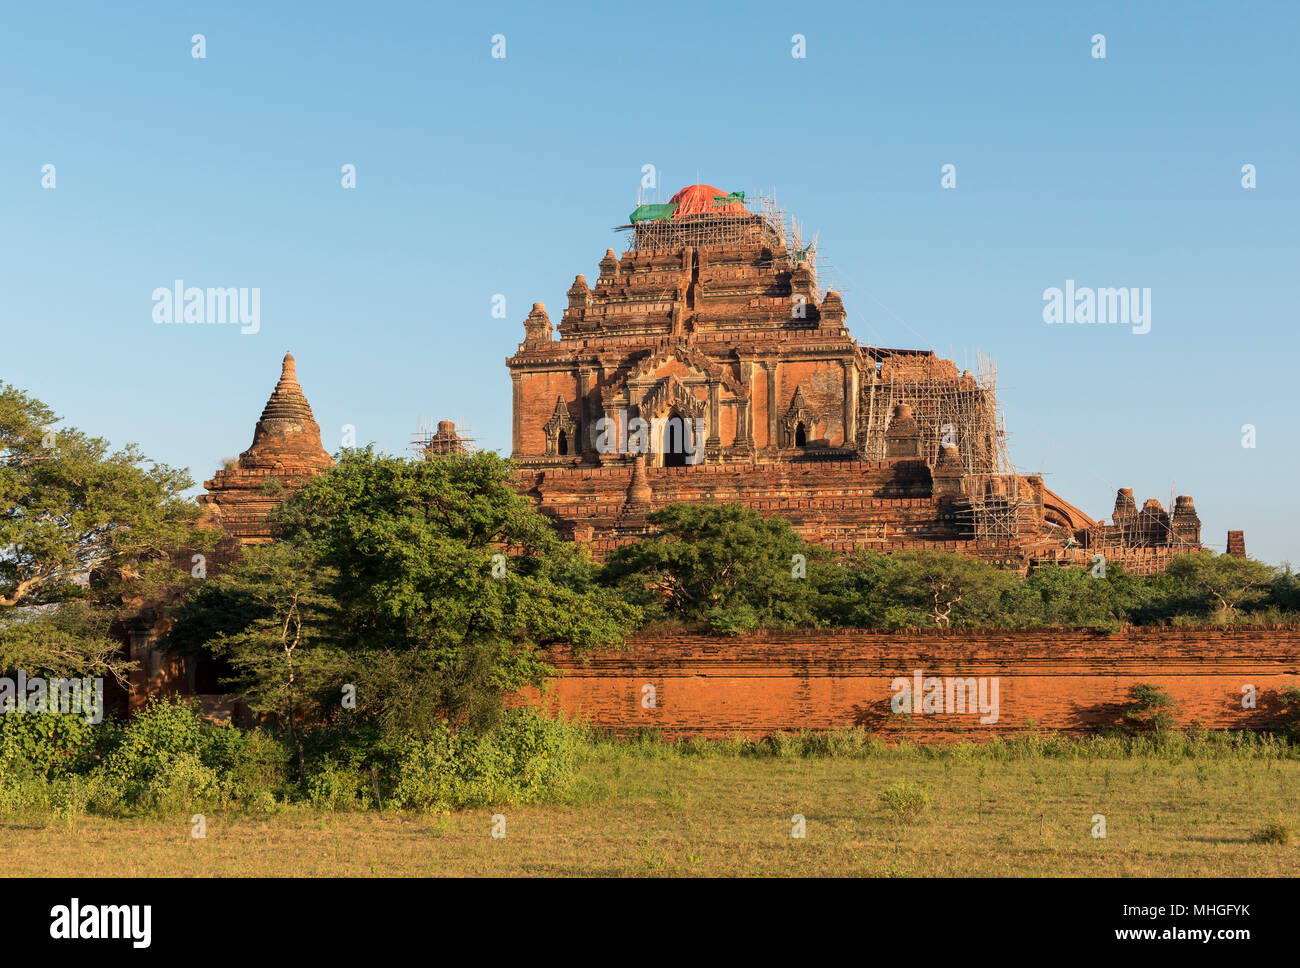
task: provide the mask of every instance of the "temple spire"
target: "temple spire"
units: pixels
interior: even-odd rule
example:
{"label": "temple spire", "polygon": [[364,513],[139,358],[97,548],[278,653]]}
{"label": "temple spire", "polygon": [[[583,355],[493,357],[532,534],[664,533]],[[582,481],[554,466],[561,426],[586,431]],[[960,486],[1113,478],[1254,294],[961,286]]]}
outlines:
{"label": "temple spire", "polygon": [[252,444],[235,462],[231,462],[204,485],[208,492],[203,501],[226,533],[246,543],[257,543],[271,540],[272,529],[267,517],[274,508],[313,477],[326,471],[334,464],[322,445],[320,429],[296,376],[295,360],[291,353],[286,353],[282,361],[281,373],[256,425]]}
{"label": "temple spire", "polygon": [[296,377],[296,364],[292,353],[287,352],[283,358],[281,375],[263,410],[255,429],[253,442],[241,458],[241,462],[291,457],[297,462],[306,461],[326,468],[332,463],[322,445],[320,429],[314,418],[311,408]]}

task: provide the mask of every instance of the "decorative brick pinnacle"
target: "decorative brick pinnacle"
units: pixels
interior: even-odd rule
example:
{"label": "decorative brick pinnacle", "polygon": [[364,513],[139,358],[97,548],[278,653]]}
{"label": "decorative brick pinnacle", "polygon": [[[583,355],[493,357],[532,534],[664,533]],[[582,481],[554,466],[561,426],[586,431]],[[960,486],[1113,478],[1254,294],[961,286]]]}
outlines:
{"label": "decorative brick pinnacle", "polygon": [[292,353],[285,353],[279,372],[279,380],[266,403],[252,436],[252,445],[239,456],[239,463],[245,466],[264,464],[267,460],[304,470],[323,470],[333,464],[321,443],[321,430],[298,380],[298,373]]}

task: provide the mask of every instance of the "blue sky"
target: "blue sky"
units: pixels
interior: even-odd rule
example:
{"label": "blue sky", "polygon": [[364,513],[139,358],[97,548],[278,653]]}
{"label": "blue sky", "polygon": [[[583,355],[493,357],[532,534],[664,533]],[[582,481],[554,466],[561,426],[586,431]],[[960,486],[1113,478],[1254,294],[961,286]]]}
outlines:
{"label": "blue sky", "polygon": [[[1000,5],[996,11],[973,4],[459,4],[47,4],[8,8],[0,42],[0,379],[28,389],[72,424],[204,477],[244,448],[289,348],[330,450],[338,450],[343,424],[388,450],[404,450],[422,415],[469,424],[482,446],[509,452],[510,384],[503,360],[516,348],[530,303],[544,300],[556,321],[575,273],[589,276],[635,203],[643,165],[656,165],[665,197],[698,179],[728,190],[769,191],[819,239],[824,281],[840,289],[859,342],[932,348],[973,368],[977,349],[994,356],[1014,461],[1095,517],[1109,517],[1116,487],[1133,486],[1137,499],[1192,493],[1212,548],[1240,527],[1252,557],[1300,563],[1300,524],[1291,509],[1296,460],[1300,150],[1297,97],[1300,7],[1292,3]],[[189,285],[261,288],[261,330],[154,324],[151,293],[179,278]],[[1045,325],[1042,291],[1070,279],[1079,286],[1151,288],[1151,328]],[[341,165],[357,165],[357,189],[341,188]],[[942,165],[956,165],[956,189],[941,188]],[[1093,34],[1106,35],[1106,59],[1091,57]],[[493,295],[506,296],[507,319],[491,317]],[[1257,188],[1242,188],[1242,165],[1256,166]],[[193,34],[205,34],[206,59],[191,57]],[[506,58],[491,57],[493,34],[506,36]],[[793,34],[806,37],[806,58],[791,57]],[[1255,425],[1256,447],[1242,447],[1242,425]],[[56,188],[40,186],[45,164],[55,165]]]}

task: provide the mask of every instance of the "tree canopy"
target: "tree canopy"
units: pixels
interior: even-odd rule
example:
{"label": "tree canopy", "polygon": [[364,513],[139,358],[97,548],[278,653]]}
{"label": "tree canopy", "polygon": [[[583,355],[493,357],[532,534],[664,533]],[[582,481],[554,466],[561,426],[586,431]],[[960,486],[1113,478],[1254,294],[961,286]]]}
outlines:
{"label": "tree canopy", "polygon": [[1277,570],[1261,562],[1207,551],[1203,551],[1195,555],[1180,556],[1171,561],[1167,570],[1168,576],[1202,597],[1201,606],[1230,620],[1242,607],[1263,602],[1278,576]]}
{"label": "tree canopy", "polygon": [[193,530],[200,509],[182,493],[193,484],[185,471],[146,461],[133,444],[112,452],[107,442],[72,428],[55,429],[58,418],[44,403],[9,385],[0,383],[0,666],[79,675],[121,673],[126,666],[107,630],[112,616],[104,610],[121,603],[122,592],[165,580],[162,574],[183,575],[169,563],[178,548],[206,546],[213,538]]}
{"label": "tree canopy", "polygon": [[[515,489],[509,464],[492,452],[422,461],[378,454],[369,449],[343,451],[334,469],[314,479],[281,506],[274,517],[281,541],[291,546],[318,581],[310,597],[329,600],[329,646],[343,659],[347,680],[336,685],[354,688],[357,711],[391,731],[421,731],[443,718],[479,729],[494,722],[505,694],[543,683],[550,671],[543,651],[550,645],[568,645],[580,653],[621,644],[640,616],[637,609],[594,583],[593,567],[582,551],[558,537],[548,521]],[[225,590],[248,598],[259,585],[285,588],[284,577],[269,573],[286,564],[267,555],[252,555],[246,567],[232,571]],[[273,622],[261,630],[251,621],[222,633],[224,644],[260,642],[267,655],[284,648]],[[285,669],[278,660],[266,674],[278,678]],[[312,614],[306,614],[307,629],[321,627]],[[265,623],[279,612],[263,610]],[[319,612],[320,603],[307,606],[307,613]]]}
{"label": "tree canopy", "polygon": [[296,721],[300,716],[319,722],[334,715],[339,699],[339,683],[346,681],[347,661],[338,648],[333,623],[337,611],[327,590],[336,577],[332,570],[317,563],[300,545],[285,541],[244,548],[239,558],[214,577],[198,583],[189,596],[174,609],[168,644],[195,658],[203,651],[226,660],[234,674],[227,685],[237,691],[254,714],[270,714],[283,724],[298,756],[300,779],[305,767],[305,749]]}
{"label": "tree canopy", "polygon": [[762,626],[785,627],[819,624],[813,606],[815,593],[808,568],[816,572],[826,556],[823,549],[807,545],[783,517],[767,517],[737,504],[697,504],[673,503],[647,516],[657,535],[614,550],[605,564],[601,579],[638,604],[652,617],[673,617],[704,623],[717,630],[730,632]]}
{"label": "tree canopy", "polygon": [[1012,585],[1011,574],[979,559],[936,551],[893,552],[888,554],[861,551],[847,556],[838,574],[822,586],[821,610],[830,625],[884,628],[994,624],[1004,611],[1004,597]]}
{"label": "tree canopy", "polygon": [[[657,534],[613,551],[601,573],[601,580],[644,608],[647,619],[672,620],[728,632],[757,627],[823,627],[914,628],[1054,626],[1116,628],[1124,624],[1166,624],[1172,622],[1296,621],[1300,602],[1300,581],[1290,570],[1207,551],[1175,558],[1164,575],[1135,576],[1113,561],[1104,570],[1044,563],[1023,574],[971,556],[939,550],[878,552],[858,551],[842,555],[803,541],[785,520],[734,504],[674,504],[648,516]],[[806,560],[806,570],[791,567],[797,555]]]}

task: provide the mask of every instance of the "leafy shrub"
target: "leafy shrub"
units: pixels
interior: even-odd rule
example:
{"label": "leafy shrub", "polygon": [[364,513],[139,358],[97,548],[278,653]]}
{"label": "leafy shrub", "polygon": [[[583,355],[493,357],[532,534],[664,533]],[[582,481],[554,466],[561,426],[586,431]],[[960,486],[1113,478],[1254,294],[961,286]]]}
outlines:
{"label": "leafy shrub", "polygon": [[50,783],[42,776],[7,774],[0,775],[0,814],[8,816],[45,812],[51,810]]}
{"label": "leafy shrub", "polygon": [[768,745],[772,756],[783,759],[803,758],[805,746],[804,738],[801,734],[786,732],[775,732],[768,737]]}
{"label": "leafy shrub", "polygon": [[150,779],[140,798],[140,806],[159,813],[188,812],[198,806],[224,806],[227,799],[228,788],[224,789],[217,771],[205,765],[196,753],[182,753],[165,763]]}
{"label": "leafy shrub", "polygon": [[108,775],[117,779],[133,791],[146,785],[175,759],[185,754],[197,754],[211,743],[205,742],[205,725],[195,709],[185,702],[154,698],[123,730],[114,748],[105,760],[104,769]]}
{"label": "leafy shrub", "polygon": [[122,804],[155,811],[185,810],[197,804],[226,805],[232,801],[265,804],[273,789],[284,787],[288,748],[261,729],[247,730],[210,724],[202,719],[195,704],[155,698],[117,733],[102,764],[102,774],[122,791]]}
{"label": "leafy shrub", "polygon": [[738,605],[730,608],[718,607],[710,609],[705,613],[704,620],[709,629],[721,635],[734,636],[744,631],[757,628],[762,624],[758,611],[747,605]]}
{"label": "leafy shrub", "polygon": [[389,796],[394,805],[420,809],[436,809],[504,803],[532,802],[563,794],[573,782],[577,752],[584,737],[583,731],[560,719],[548,719],[531,710],[515,710],[507,713],[496,728],[479,736],[452,730],[447,723],[440,723],[427,739],[408,739],[397,748],[396,782]]}
{"label": "leafy shrub", "polygon": [[897,824],[908,825],[916,823],[923,819],[930,809],[932,802],[930,794],[924,789],[905,780],[899,780],[885,788],[880,797]]}
{"label": "leafy shrub", "polygon": [[90,813],[111,814],[120,811],[123,797],[122,789],[110,780],[100,770],[84,775],[69,775],[50,781],[48,785],[48,798],[50,807],[56,815],[71,820]]}
{"label": "leafy shrub", "polygon": [[290,746],[264,729],[243,730],[238,728],[212,726],[206,733],[206,746],[202,754],[203,762],[218,772],[225,795],[235,802],[266,804],[267,796],[274,802],[275,792],[285,792],[291,767],[292,753]]}
{"label": "leafy shrub", "polygon": [[1282,707],[1283,725],[1283,732],[1294,739],[1300,740],[1300,686],[1294,685],[1279,691],[1278,695],[1279,703]]}
{"label": "leafy shrub", "polygon": [[1130,695],[1134,703],[1122,711],[1122,719],[1133,733],[1163,733],[1173,728],[1176,723],[1177,704],[1165,690],[1155,685],[1147,683],[1140,683],[1132,687]]}
{"label": "leafy shrub", "polygon": [[367,808],[372,805],[371,779],[368,773],[356,768],[340,764],[328,754],[324,759],[320,768],[309,775],[307,781],[307,796],[311,804],[318,809],[331,812],[354,807]]}
{"label": "leafy shrub", "polygon": [[710,738],[703,735],[696,735],[686,739],[679,739],[673,746],[674,751],[683,755],[711,758],[732,758],[753,755],[759,752],[767,752],[757,744],[747,739],[740,733],[724,738]]}
{"label": "leafy shrub", "polygon": [[0,716],[0,774],[29,776],[58,777],[87,770],[95,763],[95,725],[88,724],[80,714],[9,713]]}
{"label": "leafy shrub", "polygon": [[816,752],[829,757],[852,757],[860,755],[867,741],[866,731],[860,727],[847,729],[833,730],[818,735],[819,747]]}
{"label": "leafy shrub", "polygon": [[803,731],[797,732],[779,732],[769,735],[766,742],[766,752],[778,758],[857,758],[878,753],[885,745],[860,726],[822,732]]}

